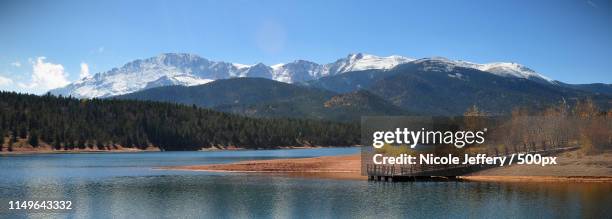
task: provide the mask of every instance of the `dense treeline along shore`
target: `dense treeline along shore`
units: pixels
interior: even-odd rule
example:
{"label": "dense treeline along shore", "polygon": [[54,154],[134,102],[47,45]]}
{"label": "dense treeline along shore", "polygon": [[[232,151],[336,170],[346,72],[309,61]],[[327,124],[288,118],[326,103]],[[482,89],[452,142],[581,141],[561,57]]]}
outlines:
{"label": "dense treeline along shore", "polygon": [[292,146],[311,146],[356,145],[359,140],[359,124],[351,124],[299,119],[274,119],[252,118],[213,111],[192,106],[145,101],[100,99],[78,99],[67,97],[57,97],[50,95],[37,96],[10,92],[0,92],[0,139],[3,152],[11,151],[16,147],[48,147],[58,150],[89,149],[137,148],[141,149],[157,147],[161,150],[197,150],[210,147],[269,148]]}
{"label": "dense treeline along shore", "polygon": [[[505,182],[597,182],[612,183],[612,109],[600,109],[591,99],[577,100],[575,105],[571,106],[564,102],[550,106],[543,111],[536,111],[525,108],[514,108],[510,114],[504,117],[490,118],[476,106],[469,107],[462,118],[465,127],[472,130],[484,126],[497,131],[487,136],[487,143],[479,145],[468,145],[463,152],[452,148],[445,151],[446,146],[437,150],[428,151],[428,153],[436,153],[440,156],[452,154],[459,156],[482,153],[497,156],[510,153],[524,153],[528,151],[544,151],[548,148],[579,148],[575,150],[564,150],[557,154],[549,154],[559,158],[559,163],[554,165],[507,165],[503,167],[482,169],[476,172],[460,175],[459,180]],[[280,174],[296,176],[341,179],[368,179],[361,172],[363,157],[370,158],[367,154],[346,155],[321,157],[242,161],[234,163],[163,167],[165,169],[196,171],[231,172],[242,172],[266,174]],[[405,145],[397,146],[386,145],[375,152],[389,156],[398,156],[402,154],[416,155],[415,151]],[[500,126],[491,127],[492,123]],[[399,168],[403,165],[395,165]]]}

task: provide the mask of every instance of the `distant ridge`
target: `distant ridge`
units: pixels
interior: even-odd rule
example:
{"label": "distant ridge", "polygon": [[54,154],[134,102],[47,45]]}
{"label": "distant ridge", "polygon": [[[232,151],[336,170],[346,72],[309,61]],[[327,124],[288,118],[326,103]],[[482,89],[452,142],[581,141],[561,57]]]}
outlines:
{"label": "distant ridge", "polygon": [[331,63],[325,64],[319,64],[305,60],[297,60],[289,63],[279,64],[269,66],[262,63],[251,65],[221,61],[212,61],[194,54],[178,53],[165,53],[154,57],[132,61],[122,66],[81,79],[64,87],[51,90],[51,94],[84,98],[107,97],[131,93],[145,89],[163,86],[177,85],[190,86],[208,83],[215,80],[239,77],[260,77],[288,83],[299,83],[342,74],[349,72],[369,70],[390,70],[399,65],[410,63],[437,62],[439,69],[431,69],[441,71],[459,67],[476,69],[505,77],[521,78],[548,83],[556,82],[522,65],[515,63],[499,63],[479,64],[463,61],[455,61],[444,58],[435,58],[415,59],[395,55],[384,57],[361,53],[350,54]]}
{"label": "distant ridge", "polygon": [[263,78],[234,78],[232,79],[223,79],[202,85],[192,86],[168,86],[149,89],[129,94],[117,96],[112,98],[125,99],[146,100],[176,103],[191,105],[255,117],[277,117],[300,118],[341,121],[358,121],[363,115],[409,115],[411,114],[377,96],[365,91],[358,91],[346,94],[340,94],[322,89],[280,82]]}

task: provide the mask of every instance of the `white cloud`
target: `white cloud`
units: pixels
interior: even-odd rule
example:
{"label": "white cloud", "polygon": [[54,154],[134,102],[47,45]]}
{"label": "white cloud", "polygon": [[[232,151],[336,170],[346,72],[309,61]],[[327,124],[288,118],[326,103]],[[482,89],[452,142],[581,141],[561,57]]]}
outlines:
{"label": "white cloud", "polygon": [[81,78],[79,79],[85,78],[90,76],[88,64],[84,62],[81,62],[80,67],[81,67],[80,72],[79,78]]}
{"label": "white cloud", "polygon": [[17,67],[21,67],[21,63],[18,61],[14,61],[16,62],[12,62],[11,65],[12,66]]}
{"label": "white cloud", "polygon": [[14,82],[13,81],[12,79],[1,76],[0,77],[0,87],[10,85]]}
{"label": "white cloud", "polygon": [[28,84],[23,83],[19,83],[20,87],[32,89],[38,91],[48,91],[48,90],[64,86],[70,83],[67,78],[67,74],[61,64],[56,64],[48,62],[45,62],[46,57],[37,57],[35,61],[32,61],[33,70],[32,71],[31,82]]}

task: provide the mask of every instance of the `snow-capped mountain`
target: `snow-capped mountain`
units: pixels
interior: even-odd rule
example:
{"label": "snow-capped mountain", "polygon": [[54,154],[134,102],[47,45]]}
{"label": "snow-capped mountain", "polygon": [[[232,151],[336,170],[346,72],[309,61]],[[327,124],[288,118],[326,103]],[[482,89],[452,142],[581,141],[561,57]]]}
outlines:
{"label": "snow-capped mountain", "polygon": [[455,67],[459,67],[475,69],[485,72],[491,73],[499,76],[506,77],[522,78],[545,83],[557,84],[555,83],[557,82],[536,72],[535,71],[517,63],[499,62],[480,64],[459,60],[452,60],[442,57],[433,57],[431,58],[425,58],[413,61],[413,63],[418,63],[424,65],[425,70],[436,71],[451,72]]}
{"label": "snow-capped mountain", "polygon": [[495,63],[490,63],[486,64],[478,65],[478,69],[482,71],[488,72],[502,76],[522,78],[534,80],[535,79],[540,79],[550,83],[556,83],[555,81],[549,78],[538,73],[533,70],[522,65],[517,63],[511,63],[497,62]]}
{"label": "snow-capped mountain", "polygon": [[329,75],[333,75],[350,71],[372,69],[387,69],[399,64],[412,60],[398,56],[382,57],[360,54],[354,54],[330,64],[322,65],[312,62],[300,60],[289,63],[270,66],[260,63],[253,65],[247,65],[234,63],[211,61],[193,54],[167,53],[156,57],[130,62],[119,68],[114,68],[109,71],[96,74],[93,76],[81,79],[64,87],[49,91],[53,94],[83,98],[106,97],[124,94],[155,87],[173,85],[192,86],[207,83],[215,80],[236,77],[260,77],[290,83],[312,80]]}
{"label": "snow-capped mountain", "polygon": [[322,76],[332,75],[340,73],[373,69],[389,69],[394,67],[398,65],[414,61],[414,59],[401,56],[396,56],[380,57],[372,55],[366,54],[358,53],[356,54],[351,54],[346,58],[337,60],[336,62],[325,65],[322,74]]}
{"label": "snow-capped mountain", "polygon": [[135,92],[143,89],[161,86],[174,85],[180,85],[191,86],[206,83],[216,79],[231,77],[242,76],[246,70],[243,66],[230,63],[209,61],[196,55],[188,54],[162,54],[156,57],[130,62],[119,68],[114,68],[109,71],[95,74],[95,75],[81,79],[64,87],[49,91],[53,94],[69,95],[75,97],[82,98],[105,97]]}
{"label": "snow-capped mountain", "polygon": [[313,62],[302,60],[297,60],[291,63],[283,64],[279,64],[271,66],[273,70],[273,75],[272,79],[283,82],[290,83],[301,81],[307,81],[323,77],[320,75],[323,69],[323,66]]}
{"label": "snow-capped mountain", "polygon": [[109,71],[98,73],[87,78],[83,78],[64,87],[49,91],[53,94],[83,98],[106,97],[130,93],[149,88],[172,85],[179,85],[190,86],[204,84],[219,79],[238,77],[260,77],[288,83],[294,83],[318,79],[322,77],[335,75],[353,71],[357,71],[373,69],[387,70],[406,63],[417,63],[429,60],[427,67],[437,71],[447,71],[455,67],[472,68],[505,77],[516,77],[549,82],[554,82],[530,69],[519,64],[513,63],[499,63],[479,64],[462,61],[455,61],[443,58],[414,59],[401,56],[392,56],[382,57],[361,53],[351,54],[332,63],[321,65],[310,61],[300,60],[284,64],[279,64],[270,66],[260,63],[253,65],[249,65],[219,61],[212,61],[193,54],[175,53],[167,53],[154,57],[130,62],[119,68],[114,68]]}
{"label": "snow-capped mountain", "polygon": [[366,54],[358,53],[356,54],[350,54],[345,58],[339,59],[335,62],[323,65],[308,61],[300,60],[285,64],[279,64],[271,66],[273,70],[273,75],[272,79],[283,82],[290,83],[312,80],[327,76],[339,74],[352,71],[357,71],[373,69],[389,69],[401,64],[415,60],[410,58],[399,56],[394,56],[382,57]]}

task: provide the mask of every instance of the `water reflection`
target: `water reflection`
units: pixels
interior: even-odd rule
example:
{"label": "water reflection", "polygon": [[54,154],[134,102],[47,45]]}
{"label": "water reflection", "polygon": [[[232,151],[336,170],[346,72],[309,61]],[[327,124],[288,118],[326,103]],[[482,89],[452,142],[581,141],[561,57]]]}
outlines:
{"label": "water reflection", "polygon": [[[370,217],[413,218],[417,217],[452,218],[544,218],[555,217],[588,218],[609,217],[607,209],[612,200],[612,185],[603,183],[582,184],[570,183],[478,183],[456,182],[419,182],[393,183],[358,181],[325,180],[259,175],[172,171],[155,171],[149,167],[177,162],[177,156],[164,157],[159,154],[149,155],[131,155],[125,162],[115,157],[75,155],[62,159],[50,159],[15,157],[3,157],[0,161],[0,166],[8,170],[0,172],[0,197],[23,199],[51,198],[73,200],[76,211],[64,214],[34,214],[26,215],[35,218],[44,218],[50,216],[85,218],[91,217],[112,218],[178,218],[190,217],[209,218],[359,218]],[[185,163],[208,160],[197,156],[184,154]],[[4,211],[0,216],[10,218],[27,216],[19,213],[8,214]],[[228,160],[254,158],[250,155],[244,157],[222,158]],[[89,166],[86,171],[81,167],[85,164]]]}

